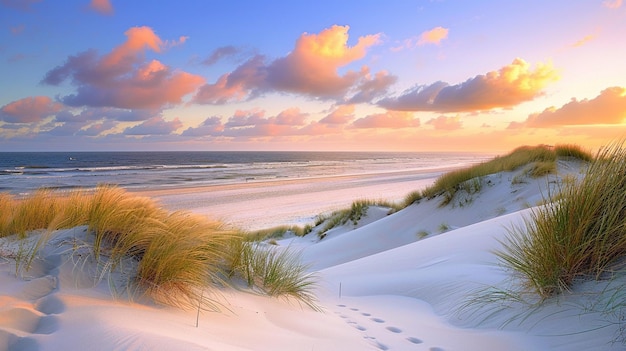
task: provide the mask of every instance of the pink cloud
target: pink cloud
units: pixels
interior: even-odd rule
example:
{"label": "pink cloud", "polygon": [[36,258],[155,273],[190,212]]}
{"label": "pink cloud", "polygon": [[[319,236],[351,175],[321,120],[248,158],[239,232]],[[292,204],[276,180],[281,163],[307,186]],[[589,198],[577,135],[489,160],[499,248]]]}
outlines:
{"label": "pink cloud", "polygon": [[307,126],[305,121],[307,114],[303,113],[297,108],[290,108],[281,112],[275,116],[265,117],[265,111],[256,109],[246,111],[242,110],[238,110],[228,119],[226,123],[222,122],[221,118],[215,116],[208,118],[199,126],[186,129],[182,134],[184,136],[199,137],[217,136],[236,138],[260,138],[272,136],[278,136],[301,135]]}
{"label": "pink cloud", "polygon": [[64,107],[60,104],[53,101],[48,97],[44,96],[37,96],[33,97],[29,97],[18,100],[5,105],[0,110],[0,119],[8,123],[34,123],[42,121],[43,119],[60,111]]}
{"label": "pink cloud", "polygon": [[318,122],[322,124],[335,125],[343,125],[348,123],[354,119],[355,108],[354,105],[340,105],[339,107],[323,118]]}
{"label": "pink cloud", "polygon": [[415,111],[460,112],[469,112],[499,108],[508,108],[533,99],[542,95],[543,88],[549,83],[559,79],[558,73],[549,65],[538,65],[533,71],[525,60],[516,58],[511,64],[503,67],[497,71],[492,71],[467,80],[462,83],[453,85],[443,82],[437,82],[427,86],[417,86],[404,92],[401,96],[394,98],[388,98],[378,102],[381,106],[392,110]]}
{"label": "pink cloud", "polygon": [[352,125],[356,128],[389,128],[394,129],[418,127],[420,126],[420,120],[414,117],[412,112],[396,111],[387,111],[384,113],[374,114],[355,120]]}
{"label": "pink cloud", "polygon": [[442,40],[447,38],[449,29],[445,28],[439,26],[432,29],[424,32],[420,36],[417,45],[435,44],[438,45]]}
{"label": "pink cloud", "polygon": [[[349,70],[342,75],[338,73],[338,69],[365,57],[368,49],[379,42],[380,35],[368,35],[359,38],[354,46],[347,45],[349,26],[334,26],[317,34],[303,33],[296,42],[295,47],[288,55],[267,63],[265,57],[257,55],[238,67],[235,71],[222,75],[215,83],[203,86],[194,98],[194,102],[206,104],[217,104],[248,99],[269,91],[276,91],[303,94],[326,99],[343,99],[352,88],[358,90],[360,83],[369,94],[379,89],[386,88],[391,80],[389,74],[370,76],[369,69],[365,67],[359,71]],[[361,81],[375,81],[369,85]]]}
{"label": "pink cloud", "polygon": [[112,15],[114,11],[112,6],[109,0],[91,0],[89,7],[93,10],[99,13],[106,15]]}
{"label": "pink cloud", "polygon": [[459,116],[451,117],[443,116],[439,116],[439,117],[431,119],[425,123],[431,125],[438,130],[457,130],[462,128],[462,123]]}
{"label": "pink cloud", "polygon": [[202,77],[168,67],[156,59],[145,63],[144,52],[148,50],[159,52],[170,44],[161,40],[149,27],[134,27],[125,32],[127,40],[107,54],[100,57],[94,49],[68,58],[64,64],[49,71],[43,79],[44,84],[58,85],[68,78],[77,86],[77,92],[61,98],[62,103],[72,106],[111,107],[127,109],[158,109],[168,105],[181,103],[184,96],[193,92],[206,81]]}
{"label": "pink cloud", "polygon": [[511,129],[523,127],[542,128],[549,128],[558,126],[573,125],[586,125],[609,124],[615,125],[622,124],[626,119],[626,88],[622,87],[611,87],[604,90],[596,97],[592,99],[586,99],[580,100],[574,99],[559,108],[553,107],[548,108],[541,112],[530,115],[526,121],[521,123],[513,123],[508,127]]}

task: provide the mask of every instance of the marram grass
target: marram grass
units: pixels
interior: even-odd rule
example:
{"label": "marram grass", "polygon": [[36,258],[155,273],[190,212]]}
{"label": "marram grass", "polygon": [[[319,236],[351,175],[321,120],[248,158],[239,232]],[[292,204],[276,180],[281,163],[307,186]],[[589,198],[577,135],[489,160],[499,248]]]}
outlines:
{"label": "marram grass", "polygon": [[[151,199],[133,195],[120,188],[104,186],[92,191],[54,192],[43,189],[28,197],[16,198],[7,194],[0,194],[0,237],[17,234],[26,245],[28,233],[38,229],[48,229],[47,233],[31,247],[24,247],[16,261],[19,267],[27,267],[52,230],[86,225],[93,235],[92,256],[99,263],[100,271],[95,274],[102,277],[112,272],[125,261],[134,260],[137,266],[134,278],[129,283],[133,285],[124,288],[128,291],[139,291],[157,302],[186,308],[197,307],[199,302],[207,306],[205,290],[211,287],[229,285],[228,278],[233,266],[241,267],[241,262],[235,264],[232,257],[266,257],[264,268],[260,258],[247,276],[256,281],[262,281],[262,290],[273,296],[293,297],[312,307],[314,298],[310,289],[313,282],[299,262],[287,253],[255,252],[258,247],[244,243],[244,236],[239,230],[226,228],[222,223],[210,220],[206,217],[186,212],[167,212]],[[208,306],[217,306],[209,301]]]}
{"label": "marram grass", "polygon": [[626,252],[626,150],[622,143],[617,143],[601,150],[588,168],[583,178],[579,183],[567,182],[561,187],[558,200],[535,210],[522,226],[512,228],[502,251],[496,253],[505,264],[521,274],[528,288],[535,291],[542,297],[546,298],[569,290],[576,281],[582,279],[600,279],[611,276],[616,271],[623,270]]}
{"label": "marram grass", "polygon": [[[556,162],[559,157],[574,157],[586,161],[593,159],[590,153],[575,145],[557,145],[553,147],[544,145],[534,146],[523,146],[515,149],[510,153],[506,155],[497,157],[491,160],[471,167],[450,172],[443,175],[437,179],[433,185],[427,188],[422,191],[422,197],[431,198],[438,196],[443,195],[442,206],[447,204],[451,201],[458,190],[469,180],[504,171],[512,171],[524,166],[529,167],[529,175],[537,177],[552,173],[556,170]],[[405,204],[414,199],[418,200],[421,198],[414,195],[405,199]]]}

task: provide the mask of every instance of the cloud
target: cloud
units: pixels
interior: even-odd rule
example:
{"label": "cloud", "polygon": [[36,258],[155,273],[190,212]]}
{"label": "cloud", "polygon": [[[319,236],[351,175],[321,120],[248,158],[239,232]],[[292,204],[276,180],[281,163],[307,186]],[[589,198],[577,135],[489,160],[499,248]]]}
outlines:
{"label": "cloud", "polygon": [[568,103],[559,108],[553,107],[548,108],[540,113],[531,114],[525,122],[519,123],[510,123],[509,129],[525,127],[540,128],[549,128],[559,126],[584,125],[607,124],[622,124],[626,119],[626,88],[622,87],[611,87],[604,90],[596,97],[590,100],[586,99],[580,100],[573,99]]}
{"label": "cloud", "polygon": [[498,108],[508,108],[533,99],[543,94],[542,90],[548,83],[558,80],[558,74],[549,64],[543,65],[539,63],[534,70],[530,70],[530,65],[522,59],[516,58],[511,64],[503,67],[497,71],[492,71],[467,80],[462,83],[453,85],[443,82],[437,82],[427,86],[417,86],[406,91],[400,97],[384,99],[377,104],[383,107],[393,110],[412,111],[459,112],[468,112]]}
{"label": "cloud", "polygon": [[53,101],[48,97],[44,96],[37,96],[33,97],[29,97],[18,100],[5,105],[0,110],[0,119],[8,123],[34,123],[42,121],[43,119],[60,111],[64,107],[60,104]]}
{"label": "cloud", "polygon": [[201,137],[208,136],[219,137],[217,136],[236,138],[251,138],[277,136],[302,135],[304,130],[307,126],[306,121],[307,114],[303,113],[299,108],[289,108],[281,112],[275,116],[265,117],[265,111],[257,109],[249,110],[237,110],[224,124],[219,117],[215,116],[207,118],[200,126],[186,129],[182,134],[184,136]]}
{"label": "cloud", "polygon": [[583,38],[572,44],[572,47],[580,47],[595,39],[595,36],[593,35],[588,35]]}
{"label": "cloud", "polygon": [[[376,79],[382,80],[382,76],[371,77],[367,66],[359,71],[349,70],[342,75],[338,73],[338,69],[363,58],[370,47],[379,43],[380,34],[359,37],[355,46],[347,46],[349,26],[334,26],[316,34],[303,33],[296,42],[294,50],[285,56],[269,62],[261,55],[254,56],[232,72],[223,75],[213,84],[207,84],[200,89],[192,101],[203,104],[221,104],[231,101],[238,101],[253,98],[263,93],[273,91],[302,94],[325,99],[342,99],[352,89],[358,89],[358,84],[368,87],[364,81]],[[384,82],[377,81],[377,86],[384,85]]]}
{"label": "cloud", "polygon": [[622,0],[607,0],[602,2],[603,6],[604,6],[611,9],[617,9],[621,7],[623,2]]}
{"label": "cloud", "polygon": [[397,77],[389,74],[387,71],[379,71],[373,76],[369,73],[369,69],[364,69],[363,72],[366,72],[355,89],[356,93],[346,102],[351,104],[362,103],[370,103],[388,91],[389,87],[397,81]]}
{"label": "cloud", "polygon": [[175,119],[171,121],[166,121],[162,116],[156,116],[141,123],[133,127],[126,128],[123,132],[123,134],[128,135],[168,135],[172,133],[183,126],[183,125],[179,118],[175,118]]}
{"label": "cloud", "polygon": [[323,118],[318,123],[329,125],[343,125],[348,123],[355,118],[355,109],[354,105],[340,105],[339,107]]}
{"label": "cloud", "polygon": [[378,43],[381,35],[370,35],[359,38],[356,45],[351,47],[347,45],[349,26],[335,26],[316,34],[303,34],[296,43],[295,49],[285,57],[276,60],[267,67],[268,73],[268,84],[276,90],[306,94],[321,97],[338,98],[343,96],[351,86],[357,82],[363,75],[363,73],[348,71],[342,76],[337,73],[337,69],[364,57],[368,48]]}
{"label": "cloud", "polygon": [[451,117],[443,116],[439,116],[439,117],[431,119],[425,123],[431,125],[438,130],[457,130],[462,128],[462,123],[459,116]]}
{"label": "cloud", "polygon": [[89,7],[92,10],[105,15],[112,15],[114,11],[112,6],[109,0],[91,0]]}
{"label": "cloud", "polygon": [[0,4],[1,4],[7,7],[15,9],[20,11],[29,12],[33,10],[32,8],[32,4],[34,4],[43,1],[41,0],[0,0]]}
{"label": "cloud", "polygon": [[438,45],[442,40],[447,38],[449,29],[438,26],[428,31],[423,32],[420,36],[418,42],[417,40],[417,45],[435,44]]}
{"label": "cloud", "polygon": [[388,128],[395,129],[416,127],[420,127],[420,120],[414,117],[412,112],[392,111],[387,111],[384,113],[368,115],[353,122],[352,126],[356,128]]}
{"label": "cloud", "polygon": [[234,58],[238,61],[243,54],[245,54],[243,50],[234,46],[228,45],[230,46],[226,46],[220,47],[215,50],[205,59],[201,63],[205,65],[210,66],[215,64],[221,60],[227,58]]}
{"label": "cloud", "polygon": [[184,131],[181,135],[183,136],[196,137],[200,137],[221,135],[225,128],[220,117],[216,116],[212,116],[203,121],[198,127],[190,127]]}
{"label": "cloud", "polygon": [[256,55],[238,67],[232,72],[221,76],[215,84],[206,84],[200,87],[193,98],[194,102],[202,104],[224,104],[231,101],[241,101],[258,95],[260,87],[262,87],[266,78],[264,71],[264,56]]}
{"label": "cloud", "polygon": [[61,97],[61,101],[70,106],[111,107],[127,109],[158,109],[168,105],[181,103],[184,96],[196,90],[205,81],[202,77],[178,70],[174,70],[157,60],[145,61],[144,54],[146,50],[161,52],[164,48],[184,42],[185,37],[173,42],[164,42],[148,27],[134,27],[125,32],[127,39],[123,44],[114,48],[111,52],[101,56],[93,49],[74,56],[69,56],[65,63],[47,72],[42,82],[51,85],[58,85],[69,78],[77,88],[76,93]]}

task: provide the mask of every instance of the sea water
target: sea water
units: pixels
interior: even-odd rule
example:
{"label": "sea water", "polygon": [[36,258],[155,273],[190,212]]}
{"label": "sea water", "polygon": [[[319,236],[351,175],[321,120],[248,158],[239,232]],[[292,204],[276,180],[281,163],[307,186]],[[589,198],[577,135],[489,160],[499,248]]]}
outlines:
{"label": "sea water", "polygon": [[103,184],[119,186],[131,190],[174,188],[184,186],[202,186],[272,180],[381,173],[403,170],[420,170],[463,166],[489,159],[492,155],[469,153],[445,153],[353,152],[251,152],[6,152],[0,153],[0,191],[16,194],[28,194],[39,188],[66,189],[82,188],[90,189]]}

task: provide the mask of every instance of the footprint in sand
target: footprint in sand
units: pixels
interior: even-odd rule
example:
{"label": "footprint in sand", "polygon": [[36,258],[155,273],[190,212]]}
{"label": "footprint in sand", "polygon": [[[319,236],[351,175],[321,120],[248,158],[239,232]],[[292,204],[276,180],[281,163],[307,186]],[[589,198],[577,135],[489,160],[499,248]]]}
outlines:
{"label": "footprint in sand", "polygon": [[344,308],[347,306],[343,304],[340,304],[336,306]]}
{"label": "footprint in sand", "polygon": [[23,285],[21,290],[17,293],[16,297],[27,300],[35,300],[43,297],[48,295],[56,289],[58,285],[58,280],[55,276],[47,275],[42,277],[33,279],[28,281]]}
{"label": "footprint in sand", "polygon": [[362,326],[357,324],[356,326],[355,324],[355,328],[360,331],[365,331],[368,329]]}
{"label": "footprint in sand", "polygon": [[371,318],[371,320],[377,323],[384,323],[386,322],[382,319],[378,318]]}
{"label": "footprint in sand", "polygon": [[360,314],[364,315],[362,316],[371,316],[371,314],[369,313],[364,312]]}
{"label": "footprint in sand", "polygon": [[432,347],[428,350],[431,351],[446,351],[442,348],[438,347]]}
{"label": "footprint in sand", "polygon": [[35,306],[36,310],[47,315],[58,314],[64,312],[66,307],[64,303],[56,296],[52,295],[48,295],[38,300]]}
{"label": "footprint in sand", "polygon": [[394,327],[390,326],[390,327],[385,328],[391,332],[396,333],[401,333],[402,331],[402,330],[396,327]]}
{"label": "footprint in sand", "polygon": [[420,344],[424,342],[421,339],[413,337],[408,337],[406,340],[414,344]]}
{"label": "footprint in sand", "polygon": [[31,333],[35,332],[40,322],[42,315],[40,315],[38,311],[20,307],[0,311],[0,325],[6,328],[17,330],[27,333]]}
{"label": "footprint in sand", "polygon": [[355,311],[359,311],[359,309],[357,308],[350,308],[350,310]]}

